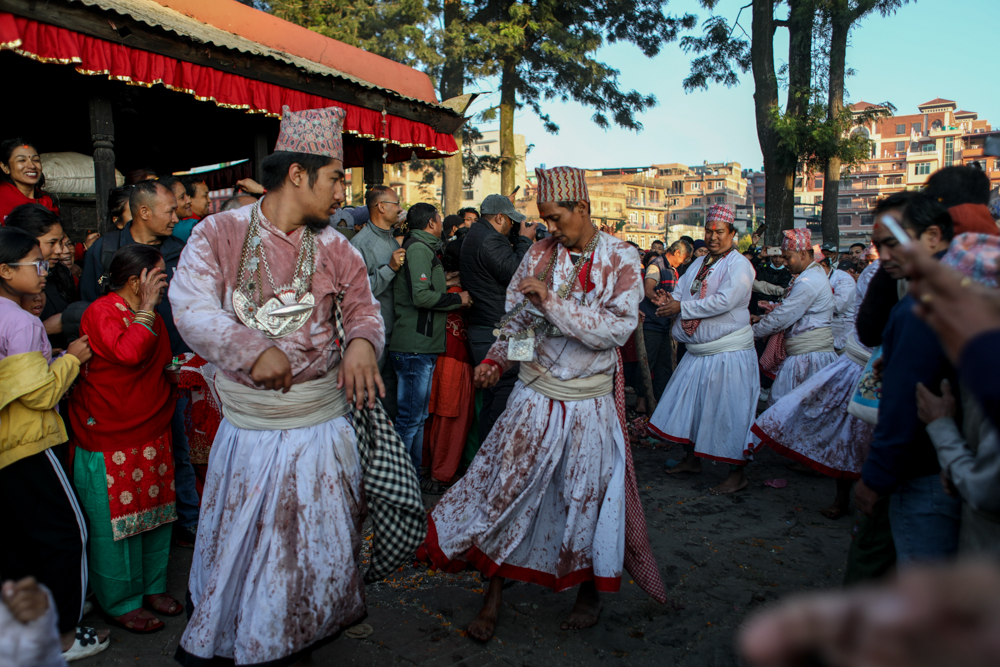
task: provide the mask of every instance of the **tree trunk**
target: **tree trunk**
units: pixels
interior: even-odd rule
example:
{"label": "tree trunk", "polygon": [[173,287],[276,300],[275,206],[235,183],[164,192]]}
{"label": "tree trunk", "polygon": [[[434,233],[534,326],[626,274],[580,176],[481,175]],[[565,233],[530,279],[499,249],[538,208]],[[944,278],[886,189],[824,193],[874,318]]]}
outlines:
{"label": "tree trunk", "polygon": [[[462,95],[464,91],[464,64],[454,35],[462,16],[461,0],[445,0],[443,5],[444,39],[444,51],[445,57],[440,86],[441,99],[446,100]],[[445,214],[456,214],[461,207],[463,188],[462,129],[458,128],[454,135],[458,149],[457,154],[444,159],[443,196],[443,209]]]}
{"label": "tree trunk", "polygon": [[514,146],[514,115],[516,108],[516,97],[517,57],[509,53],[502,60],[500,115],[500,124],[499,133],[501,157],[501,194],[508,195],[513,192],[515,185],[515,171],[517,158]]}
{"label": "tree trunk", "polygon": [[[843,108],[844,84],[846,68],[846,53],[849,30],[852,23],[847,0],[834,0],[831,13],[831,34],[828,99],[828,118],[832,122],[839,116]],[[839,156],[832,156],[825,164],[823,203],[821,223],[824,242],[839,247],[838,201],[839,197],[841,162]]]}
{"label": "tree trunk", "polygon": [[767,227],[765,234],[765,245],[778,245],[783,223],[780,212],[784,209],[779,197],[783,187],[775,180],[778,175],[775,154],[777,147],[777,138],[773,125],[772,110],[779,106],[777,77],[775,73],[773,49],[774,19],[774,0],[753,0],[751,55],[752,70],[755,84],[754,101],[758,139],[764,161],[765,183],[765,208]]}

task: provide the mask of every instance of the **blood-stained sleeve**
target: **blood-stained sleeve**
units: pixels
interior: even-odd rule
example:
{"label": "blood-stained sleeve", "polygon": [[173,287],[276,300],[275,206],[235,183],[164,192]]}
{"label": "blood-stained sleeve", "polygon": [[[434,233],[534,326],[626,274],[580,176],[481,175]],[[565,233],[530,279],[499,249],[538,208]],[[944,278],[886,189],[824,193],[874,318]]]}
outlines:
{"label": "blood-stained sleeve", "polygon": [[375,351],[376,358],[381,356],[385,343],[385,331],[378,301],[373,296],[365,262],[358,250],[345,241],[341,245],[338,238],[337,254],[338,260],[338,273],[344,275],[343,282],[347,285],[344,298],[341,305],[346,339],[343,350],[356,338],[363,338],[371,343]]}
{"label": "blood-stained sleeve", "polygon": [[560,299],[551,288],[542,304],[546,318],[567,336],[594,350],[606,350],[624,345],[635,330],[638,323],[638,307],[643,295],[642,279],[638,268],[639,260],[635,249],[630,248],[615,251],[608,259],[617,264],[612,273],[613,286],[610,298],[603,303],[592,305],[583,305],[572,299]]}
{"label": "blood-stained sleeve", "polygon": [[781,303],[770,313],[764,316],[762,320],[753,326],[753,334],[755,338],[762,338],[786,329],[802,318],[808,308],[816,298],[817,288],[829,289],[828,285],[809,280],[804,280],[800,276]]}
{"label": "blood-stained sleeve", "polygon": [[[736,258],[725,267],[718,267],[725,270],[717,292],[700,299],[689,299],[681,302],[680,316],[682,320],[706,319],[730,312],[739,308],[744,309],[748,306],[753,283],[754,273],[752,267],[748,262]],[[685,274],[685,278],[696,274],[697,270],[693,265]],[[691,281],[685,287],[690,295]],[[714,270],[709,272],[709,281]]]}
{"label": "blood-stained sleeve", "polygon": [[[231,296],[231,292],[227,292],[222,271],[223,263],[215,249],[222,240],[217,221],[211,217],[194,227],[192,234],[182,253],[168,292],[176,326],[185,342],[198,354],[224,370],[249,374],[254,364],[263,352],[276,344],[262,332],[243,325],[233,312],[228,312],[223,305]],[[367,274],[363,282],[367,285]]]}
{"label": "blood-stained sleeve", "polygon": [[[509,283],[506,293],[505,309],[508,313],[526,298],[517,290],[517,286],[523,279],[535,274],[535,267],[544,252],[544,243],[536,243],[524,256]],[[489,351],[484,360],[489,360],[497,364],[505,371],[511,368],[514,362],[509,361],[507,355],[508,341],[498,338]],[[532,319],[529,313],[522,309],[520,313],[505,325],[502,329],[503,336],[512,336],[527,329]]]}

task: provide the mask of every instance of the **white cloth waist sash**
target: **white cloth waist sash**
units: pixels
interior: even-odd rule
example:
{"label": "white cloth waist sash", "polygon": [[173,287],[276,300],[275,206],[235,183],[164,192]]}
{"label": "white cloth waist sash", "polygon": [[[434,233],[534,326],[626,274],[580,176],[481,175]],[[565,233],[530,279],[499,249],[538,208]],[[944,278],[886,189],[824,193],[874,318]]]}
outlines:
{"label": "white cloth waist sash", "polygon": [[751,325],[747,325],[716,340],[704,343],[686,343],[686,352],[697,356],[706,356],[735,351],[754,349],[754,339]]}
{"label": "white cloth waist sash", "polygon": [[520,362],[519,378],[524,385],[553,400],[566,401],[577,401],[595,398],[611,394],[614,388],[614,379],[613,375],[600,374],[585,378],[575,378],[567,380],[562,380],[553,376],[550,371],[543,366],[534,362]]}
{"label": "white cloth waist sash", "polygon": [[216,375],[216,389],[221,400],[223,415],[232,425],[240,429],[264,431],[271,430],[285,430],[315,426],[349,413],[350,406],[342,389],[336,389],[338,370],[334,368],[321,378],[292,386],[288,393],[271,390],[254,389],[228,379],[221,372]]}
{"label": "white cloth waist sash", "polygon": [[871,355],[871,351],[862,346],[856,339],[854,335],[849,335],[847,341],[844,352],[849,358],[860,366],[865,367]]}
{"label": "white cloth waist sash", "polygon": [[787,356],[797,356],[817,352],[826,352],[835,353],[834,340],[831,327],[821,327],[803,333],[791,338],[786,338],[784,343]]}

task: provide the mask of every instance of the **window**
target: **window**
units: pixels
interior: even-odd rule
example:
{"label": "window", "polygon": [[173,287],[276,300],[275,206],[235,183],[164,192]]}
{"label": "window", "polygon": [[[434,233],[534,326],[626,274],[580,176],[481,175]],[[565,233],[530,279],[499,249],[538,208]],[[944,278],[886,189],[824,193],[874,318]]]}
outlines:
{"label": "window", "polygon": [[993,171],[1000,171],[1000,160],[994,160],[993,167]]}
{"label": "window", "polygon": [[701,203],[701,198],[700,198],[697,197],[692,199],[692,205],[700,205]]}
{"label": "window", "polygon": [[627,193],[628,198],[632,199],[636,199],[638,194],[636,189],[628,188]]}
{"label": "window", "polygon": [[927,153],[932,152],[936,152],[936,143],[926,143],[921,146],[921,152]]}
{"label": "window", "polygon": [[914,164],[914,175],[928,175],[930,172],[930,163],[928,162]]}
{"label": "window", "polygon": [[873,226],[874,216],[870,214],[861,215],[860,222],[861,226]]}
{"label": "window", "polygon": [[851,198],[838,198],[838,208],[849,208],[851,205]]}
{"label": "window", "polygon": [[756,186],[754,189],[755,194],[764,194],[765,188],[760,186]]}
{"label": "window", "polygon": [[[906,150],[906,142],[904,141],[897,141],[895,145],[895,151],[898,152],[905,152]],[[899,134],[899,132],[896,133]]]}
{"label": "window", "polygon": [[794,198],[794,203],[797,204],[801,204],[801,198],[802,197],[798,196]]}
{"label": "window", "polygon": [[940,130],[942,127],[942,122],[939,120],[935,120],[932,124],[932,126],[931,126],[933,130]]}
{"label": "window", "polygon": [[638,239],[636,235],[634,234],[627,234],[627,241],[631,243],[638,243]]}
{"label": "window", "polygon": [[629,213],[629,218],[630,222],[635,223],[637,220],[637,214],[633,212]]}
{"label": "window", "polygon": [[725,197],[723,196],[720,196],[716,197],[716,203],[719,204],[724,204],[725,202]]}
{"label": "window", "polygon": [[691,185],[691,189],[694,190],[701,190],[701,183],[699,182],[692,182]]}
{"label": "window", "polygon": [[838,225],[844,227],[848,227],[852,225],[852,216],[848,215],[839,215],[838,218]]}
{"label": "window", "polygon": [[622,204],[620,203],[615,203],[614,208],[614,210],[620,213],[623,209],[622,208]]}
{"label": "window", "polygon": [[608,211],[609,209],[609,202],[605,201],[601,201],[601,210],[604,211]]}
{"label": "window", "polygon": [[953,166],[954,156],[954,137],[945,137],[944,154],[944,167]]}
{"label": "window", "polygon": [[896,135],[902,135],[906,133],[906,128],[905,124],[897,124],[896,127]]}
{"label": "window", "polygon": [[490,147],[488,144],[485,144],[477,146],[477,150],[480,152],[489,153],[490,151]]}
{"label": "window", "polygon": [[757,198],[755,201],[756,206],[764,206],[765,200],[762,198]]}
{"label": "window", "polygon": [[824,179],[822,178],[816,178],[814,182],[814,189],[821,190],[824,188]]}
{"label": "window", "polygon": [[472,190],[464,190],[463,193],[463,200],[467,201],[472,200],[474,199],[475,195],[474,191]]}
{"label": "window", "polygon": [[677,213],[673,213],[672,215],[671,213],[671,218],[673,221],[677,221],[678,219],[678,215]]}
{"label": "window", "polygon": [[912,131],[916,133],[920,133],[922,132],[923,124],[919,122],[912,124]]}
{"label": "window", "polygon": [[803,185],[803,179],[801,178],[796,178],[794,182],[794,189],[802,189]]}

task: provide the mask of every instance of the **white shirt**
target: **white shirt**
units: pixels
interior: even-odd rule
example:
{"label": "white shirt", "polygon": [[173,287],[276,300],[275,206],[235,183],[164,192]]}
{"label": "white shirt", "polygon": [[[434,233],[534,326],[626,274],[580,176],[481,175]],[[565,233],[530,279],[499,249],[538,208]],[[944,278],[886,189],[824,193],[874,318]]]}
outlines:
{"label": "white shirt", "polygon": [[783,301],[770,313],[764,316],[762,320],[753,326],[754,338],[762,338],[787,329],[790,338],[815,329],[832,326],[834,303],[833,290],[825,272],[818,264],[813,264],[796,277]]}
{"label": "white shirt", "polygon": [[[749,325],[749,304],[755,272],[750,262],[735,249],[711,268],[706,279],[706,297],[699,299],[700,289],[692,296],[691,286],[707,256],[696,258],[678,282],[672,297],[681,302],[680,317],[676,318],[671,332],[675,340],[682,343],[704,343],[714,341]],[[701,319],[701,323],[692,336],[685,333],[682,327],[682,320]]]}
{"label": "white shirt", "polygon": [[834,338],[834,345],[837,350],[845,347],[847,338],[853,330],[855,317],[855,301],[856,283],[847,272],[834,269],[829,275],[829,280],[834,293],[834,314],[832,324],[832,330]]}

